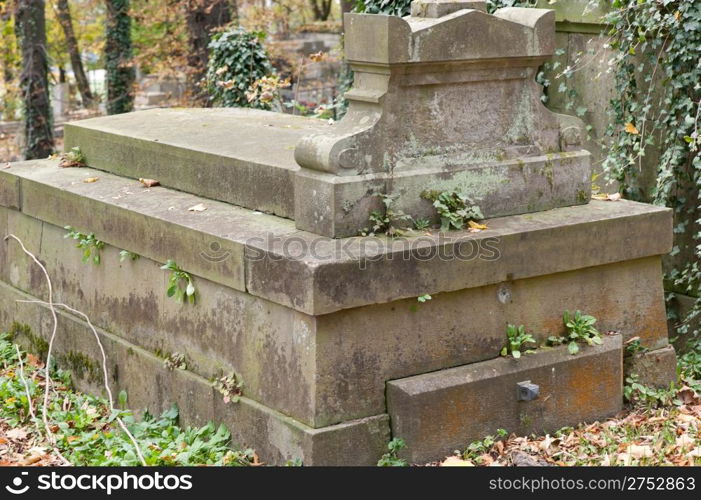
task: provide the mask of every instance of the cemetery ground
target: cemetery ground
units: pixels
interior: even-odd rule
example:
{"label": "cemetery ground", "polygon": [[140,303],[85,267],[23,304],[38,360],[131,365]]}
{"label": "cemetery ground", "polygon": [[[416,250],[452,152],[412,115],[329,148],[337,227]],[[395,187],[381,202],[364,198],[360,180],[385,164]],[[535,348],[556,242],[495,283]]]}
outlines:
{"label": "cemetery ground", "polygon": [[[37,355],[22,351],[9,333],[0,335],[0,466],[119,465],[140,465],[140,453],[147,465],[190,465],[257,466],[264,465],[254,450],[235,448],[225,427],[212,422],[200,428],[183,428],[178,425],[178,413],[175,406],[159,416],[145,415],[136,421],[128,408],[128,394],[120,393],[118,409],[111,411],[106,399],[83,394],[71,388],[70,373],[54,369],[45,426],[42,418],[45,387],[44,363]],[[519,436],[500,429],[498,434],[466,445],[463,450],[445,450],[447,456],[443,461],[410,465],[477,466],[663,465],[701,465],[701,357],[693,351],[679,357],[677,385],[667,390],[650,390],[628,379],[625,390],[628,403],[624,410],[613,418],[561,429],[552,434]],[[402,442],[400,438],[393,440],[377,465],[392,466],[409,465],[395,455]],[[127,435],[117,424],[116,416],[122,417],[132,436]],[[304,465],[298,461],[288,461],[286,465]],[[52,433],[50,442],[44,429]]]}

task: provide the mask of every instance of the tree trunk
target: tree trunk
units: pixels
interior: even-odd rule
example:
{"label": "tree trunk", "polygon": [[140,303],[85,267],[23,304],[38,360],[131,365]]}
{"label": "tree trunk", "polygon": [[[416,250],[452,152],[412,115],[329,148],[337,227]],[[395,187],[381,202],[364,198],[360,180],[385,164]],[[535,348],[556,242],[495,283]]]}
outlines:
{"label": "tree trunk", "polygon": [[4,90],[0,107],[0,119],[7,120],[13,120],[15,115],[16,105],[16,78],[17,72],[16,49],[17,51],[15,32],[11,21],[13,13],[9,5],[2,5],[0,0],[0,35],[3,37],[4,47],[0,55],[0,63],[2,67],[2,78],[4,86]]}
{"label": "tree trunk", "polygon": [[17,0],[15,14],[16,28],[21,50],[21,65],[20,86],[24,110],[24,125],[25,143],[23,152],[25,159],[45,158],[53,152],[54,144],[48,81],[48,71],[47,48],[45,25],[45,0]]}
{"label": "tree trunk", "polygon": [[189,38],[188,67],[188,88],[192,104],[204,107],[210,106],[211,102],[203,84],[206,74],[209,55],[208,45],[211,39],[211,30],[228,24],[232,19],[232,15],[237,15],[236,3],[229,0],[186,0],[186,20]]}
{"label": "tree trunk", "polygon": [[343,18],[343,14],[352,12],[355,5],[355,1],[351,0],[340,0],[342,18]]}
{"label": "tree trunk", "polygon": [[134,89],[135,71],[132,60],[131,23],[129,0],[106,0],[107,10],[107,15],[105,45],[105,62],[107,74],[107,114],[117,114],[132,111],[134,102]]}
{"label": "tree trunk", "polygon": [[330,14],[332,4],[332,0],[310,0],[311,5],[314,16],[314,21],[326,21]]}
{"label": "tree trunk", "polygon": [[74,31],[68,0],[57,0],[56,11],[57,17],[64,33],[65,38],[73,71],[81,97],[82,103],[84,107],[88,108],[93,105],[93,98],[81,59],[77,40]]}

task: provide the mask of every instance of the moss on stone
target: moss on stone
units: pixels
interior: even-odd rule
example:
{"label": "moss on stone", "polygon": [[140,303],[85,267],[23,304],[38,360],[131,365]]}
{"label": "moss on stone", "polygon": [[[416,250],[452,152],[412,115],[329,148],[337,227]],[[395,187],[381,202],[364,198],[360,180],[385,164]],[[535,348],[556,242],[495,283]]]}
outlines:
{"label": "moss on stone", "polygon": [[74,351],[69,351],[66,355],[58,356],[59,363],[64,365],[67,369],[71,371],[73,375],[80,379],[87,379],[88,382],[92,383],[100,381],[101,375],[100,370],[97,363],[82,352]]}
{"label": "moss on stone", "polygon": [[40,336],[33,333],[31,328],[29,325],[17,322],[12,322],[9,332],[13,340],[16,339],[26,339],[29,343],[29,350],[33,352],[43,360],[45,360],[48,353],[49,346],[47,341]]}

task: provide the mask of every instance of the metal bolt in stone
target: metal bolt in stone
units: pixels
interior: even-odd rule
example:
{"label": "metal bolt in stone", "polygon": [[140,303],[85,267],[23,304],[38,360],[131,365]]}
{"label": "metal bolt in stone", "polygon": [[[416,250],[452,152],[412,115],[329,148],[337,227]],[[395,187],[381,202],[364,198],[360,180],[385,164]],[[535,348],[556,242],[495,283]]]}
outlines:
{"label": "metal bolt in stone", "polygon": [[533,383],[532,384],[530,380],[519,382],[517,384],[517,401],[531,401],[537,398],[539,394],[540,389],[538,385]]}

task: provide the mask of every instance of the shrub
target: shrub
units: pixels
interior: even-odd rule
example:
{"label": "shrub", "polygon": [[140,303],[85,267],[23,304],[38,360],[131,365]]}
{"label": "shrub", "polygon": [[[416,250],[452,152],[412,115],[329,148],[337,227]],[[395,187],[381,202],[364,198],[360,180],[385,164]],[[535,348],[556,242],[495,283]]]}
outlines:
{"label": "shrub", "polygon": [[246,94],[258,86],[258,82],[273,74],[273,69],[266,51],[262,44],[265,34],[249,32],[239,27],[234,27],[218,33],[214,35],[209,45],[210,55],[207,72],[207,88],[214,104],[229,107],[244,107],[262,109],[271,109],[271,102],[267,100],[258,98],[249,99]]}

